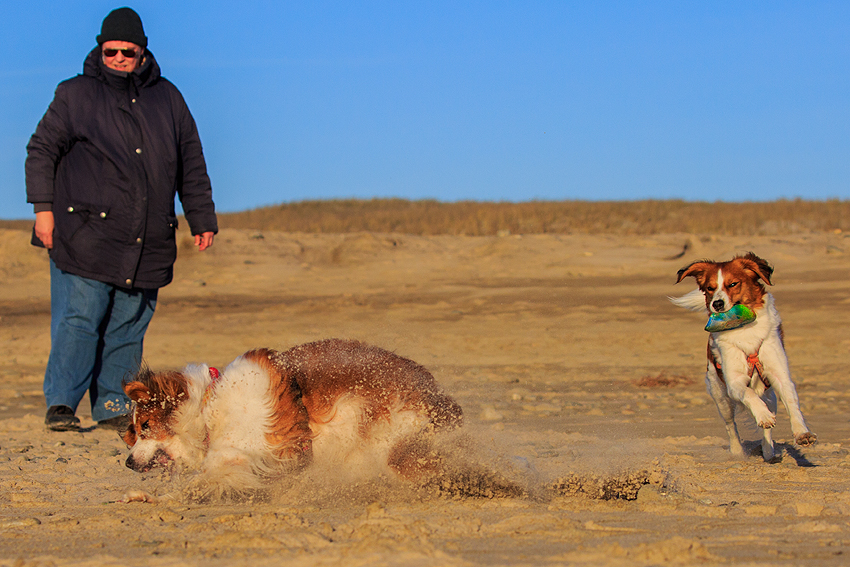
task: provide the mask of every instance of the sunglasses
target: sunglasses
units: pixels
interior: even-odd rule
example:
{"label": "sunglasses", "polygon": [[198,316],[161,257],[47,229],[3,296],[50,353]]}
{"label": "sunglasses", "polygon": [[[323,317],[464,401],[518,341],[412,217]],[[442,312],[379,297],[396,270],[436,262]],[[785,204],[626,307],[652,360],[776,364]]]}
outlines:
{"label": "sunglasses", "polygon": [[137,55],[137,50],[131,48],[129,49],[103,49],[102,52],[105,57],[115,57],[120,50],[124,57],[128,59],[134,59]]}

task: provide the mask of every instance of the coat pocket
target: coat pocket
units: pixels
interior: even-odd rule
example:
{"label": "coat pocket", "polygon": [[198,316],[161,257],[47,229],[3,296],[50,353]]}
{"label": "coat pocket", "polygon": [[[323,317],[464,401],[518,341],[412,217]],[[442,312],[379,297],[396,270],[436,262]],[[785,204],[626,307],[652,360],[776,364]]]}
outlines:
{"label": "coat pocket", "polygon": [[111,234],[109,229],[110,211],[109,207],[84,203],[74,203],[68,205],[62,210],[53,212],[57,225],[56,234],[67,243],[67,254],[76,264],[93,266],[105,262],[115,261],[111,252],[115,241],[120,235]]}
{"label": "coat pocket", "polygon": [[98,231],[103,231],[102,223],[108,219],[110,211],[108,207],[83,203],[75,203],[69,205],[61,212],[68,224],[70,239],[74,238],[77,232],[84,229],[94,229]]}

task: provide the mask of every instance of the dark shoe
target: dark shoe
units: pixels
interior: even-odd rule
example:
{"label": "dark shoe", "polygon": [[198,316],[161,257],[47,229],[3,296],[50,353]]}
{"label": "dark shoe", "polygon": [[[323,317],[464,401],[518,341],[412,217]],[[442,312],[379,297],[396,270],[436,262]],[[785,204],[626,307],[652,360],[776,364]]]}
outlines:
{"label": "dark shoe", "polygon": [[131,420],[128,414],[122,415],[110,418],[97,422],[98,428],[117,431],[123,433],[129,427]]}
{"label": "dark shoe", "polygon": [[55,431],[75,431],[79,429],[80,421],[75,415],[73,409],[67,406],[61,405],[51,406],[47,411],[45,422],[48,429]]}

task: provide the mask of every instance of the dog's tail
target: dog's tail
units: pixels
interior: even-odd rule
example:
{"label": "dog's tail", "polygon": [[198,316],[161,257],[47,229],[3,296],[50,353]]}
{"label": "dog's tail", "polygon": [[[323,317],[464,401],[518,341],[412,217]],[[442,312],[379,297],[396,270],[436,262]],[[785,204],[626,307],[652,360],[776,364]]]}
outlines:
{"label": "dog's tail", "polygon": [[709,313],[705,303],[705,296],[700,289],[696,289],[685,295],[680,297],[667,297],[674,305],[693,311],[698,312]]}

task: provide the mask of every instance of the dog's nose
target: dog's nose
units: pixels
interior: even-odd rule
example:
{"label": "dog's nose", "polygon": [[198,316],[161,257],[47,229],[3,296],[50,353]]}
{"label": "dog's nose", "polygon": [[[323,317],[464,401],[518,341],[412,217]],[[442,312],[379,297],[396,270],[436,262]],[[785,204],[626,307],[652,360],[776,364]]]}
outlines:
{"label": "dog's nose", "polygon": [[131,454],[126,460],[125,464],[127,468],[129,468],[137,472],[146,472],[150,468],[138,462],[134,458]]}
{"label": "dog's nose", "polygon": [[724,310],[725,304],[724,300],[720,299],[713,301],[712,304],[713,309],[717,312],[721,312]]}

